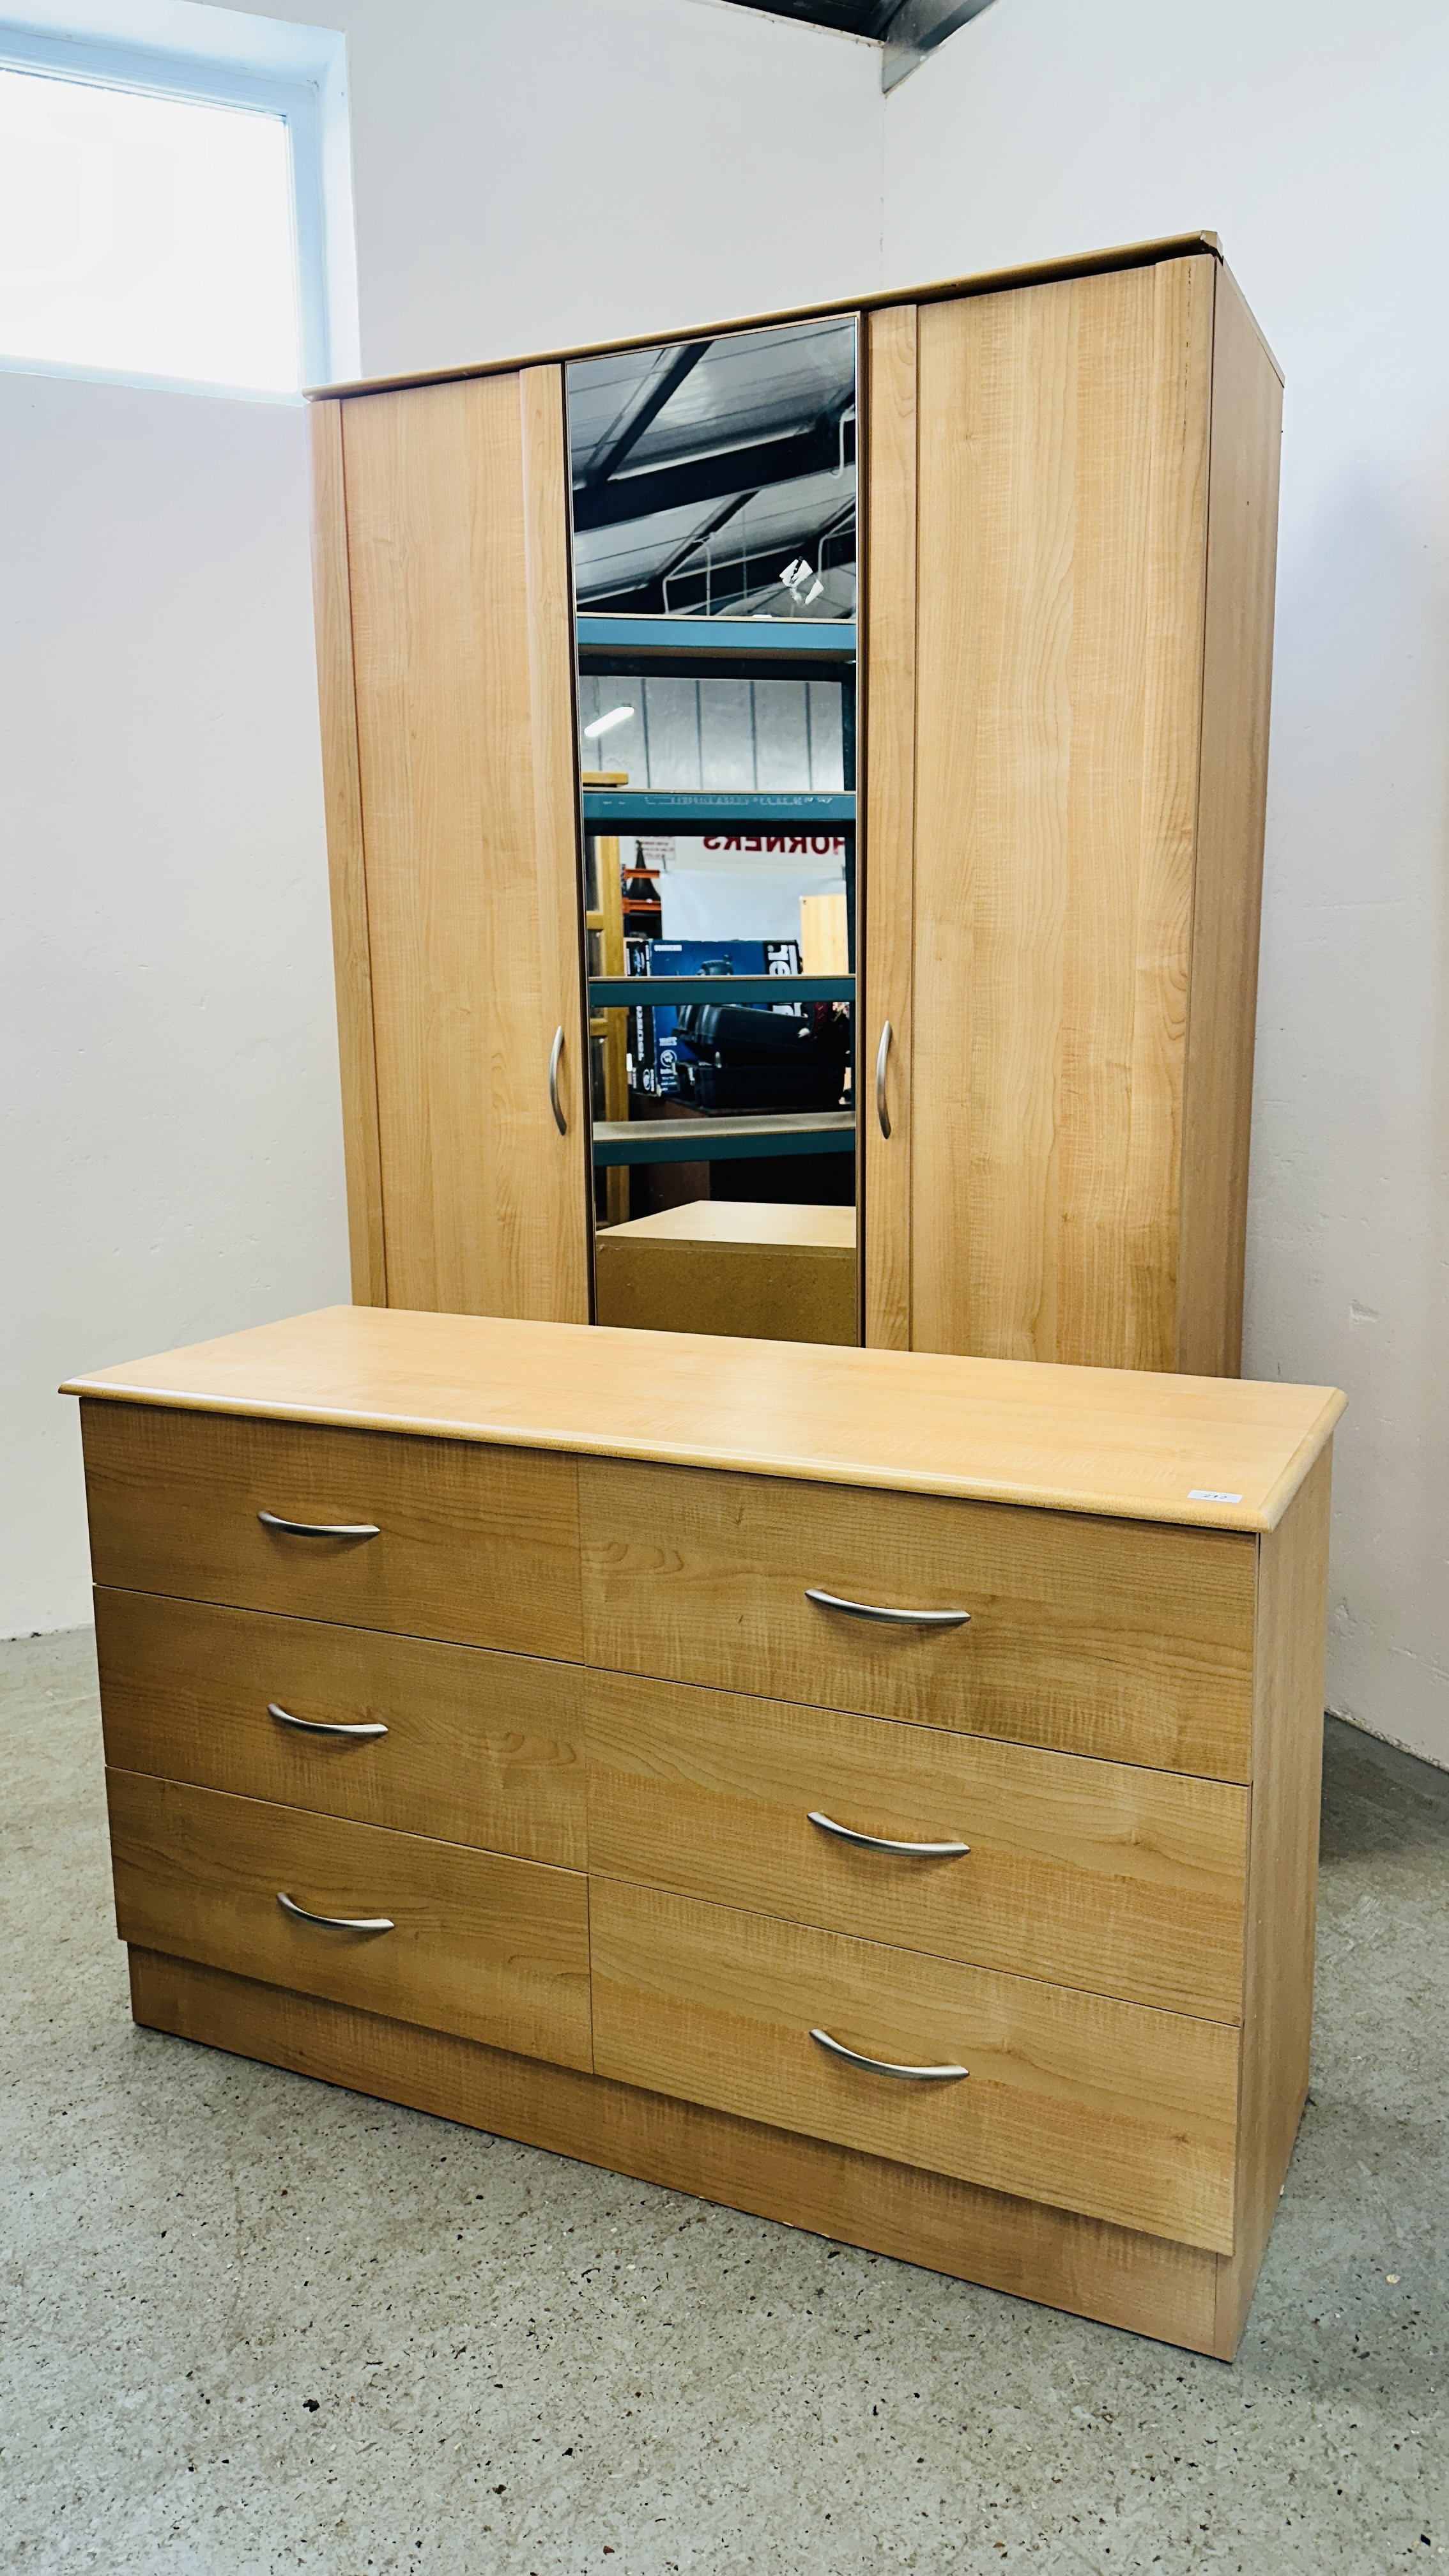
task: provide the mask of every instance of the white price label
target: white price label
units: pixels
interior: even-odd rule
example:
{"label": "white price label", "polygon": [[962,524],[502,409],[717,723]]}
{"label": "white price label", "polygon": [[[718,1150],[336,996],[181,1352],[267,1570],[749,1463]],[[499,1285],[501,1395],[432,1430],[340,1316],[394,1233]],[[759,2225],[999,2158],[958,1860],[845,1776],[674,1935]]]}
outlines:
{"label": "white price label", "polygon": [[1241,1504],[1244,1499],[1242,1493],[1229,1492],[1210,1489],[1189,1489],[1188,1499],[1221,1504]]}

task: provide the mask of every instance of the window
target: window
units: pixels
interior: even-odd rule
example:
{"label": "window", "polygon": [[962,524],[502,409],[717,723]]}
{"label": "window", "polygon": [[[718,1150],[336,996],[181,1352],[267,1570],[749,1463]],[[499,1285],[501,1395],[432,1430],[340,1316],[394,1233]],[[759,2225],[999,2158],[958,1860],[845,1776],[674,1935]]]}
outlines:
{"label": "window", "polygon": [[[348,329],[335,329],[338,279],[326,275],[327,243],[344,229],[350,253],[350,204],[329,209],[323,184],[325,145],[321,81],[280,79],[239,66],[115,47],[95,48],[0,29],[0,364],[8,367],[285,398],[356,363]],[[267,24],[234,16],[232,28]]]}

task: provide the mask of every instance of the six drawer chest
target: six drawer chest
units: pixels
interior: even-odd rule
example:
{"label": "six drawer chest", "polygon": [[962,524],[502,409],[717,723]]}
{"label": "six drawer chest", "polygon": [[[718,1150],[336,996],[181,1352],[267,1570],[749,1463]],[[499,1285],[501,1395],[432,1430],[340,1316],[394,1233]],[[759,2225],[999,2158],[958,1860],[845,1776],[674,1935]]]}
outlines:
{"label": "six drawer chest", "polygon": [[331,1310],[71,1381],[82,1404],[117,1913],[137,2021],[1216,2355],[1235,2352],[1307,2091],[1333,1390],[354,1307]]}

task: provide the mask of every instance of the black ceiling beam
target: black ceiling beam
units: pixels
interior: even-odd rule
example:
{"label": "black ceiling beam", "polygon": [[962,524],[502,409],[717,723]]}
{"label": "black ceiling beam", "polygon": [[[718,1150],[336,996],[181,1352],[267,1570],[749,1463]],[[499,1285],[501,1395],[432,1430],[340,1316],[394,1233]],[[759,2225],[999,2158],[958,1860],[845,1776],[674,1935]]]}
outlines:
{"label": "black ceiling beam", "polygon": [[916,69],[941,43],[990,5],[990,0],[902,0],[885,14],[883,23],[876,31],[883,37],[882,89],[887,92]]}
{"label": "black ceiling beam", "polygon": [[587,469],[582,489],[595,490],[614,475],[662,410],[713,344],[707,339],[685,344],[648,388],[643,399]]}
{"label": "black ceiling beam", "polygon": [[873,36],[879,33],[878,20],[888,17],[897,0],[738,0],[741,5],[839,32],[860,36]]}
{"label": "black ceiling beam", "polygon": [[[581,533],[619,525],[678,508],[695,506],[836,468],[843,456],[839,419],[826,416],[809,430],[634,474],[596,486],[592,480],[574,493],[574,527]],[[846,424],[844,461],[854,462],[854,424]]]}
{"label": "black ceiling beam", "polygon": [[790,17],[806,24],[882,42],[883,46],[882,87],[888,91],[921,64],[946,38],[989,5],[989,0],[735,0],[735,5]]}

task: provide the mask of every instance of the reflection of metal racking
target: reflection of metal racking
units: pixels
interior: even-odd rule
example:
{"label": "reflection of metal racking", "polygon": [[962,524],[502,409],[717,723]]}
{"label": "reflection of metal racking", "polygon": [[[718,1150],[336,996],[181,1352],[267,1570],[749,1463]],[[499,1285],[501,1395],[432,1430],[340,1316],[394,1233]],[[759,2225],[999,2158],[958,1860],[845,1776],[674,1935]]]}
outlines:
{"label": "reflection of metal racking", "polygon": [[855,1144],[855,1119],[850,1110],[688,1118],[670,1124],[595,1122],[593,1156],[595,1166],[607,1169],[623,1165],[773,1158],[786,1155],[852,1152]]}
{"label": "reflection of metal racking", "polygon": [[[585,926],[589,968],[594,964],[593,943],[596,938],[602,977],[588,976],[588,1017],[591,1072],[597,1048],[606,1122],[627,1114],[627,1034],[623,1018],[597,1001],[596,992],[610,981],[624,981],[625,954],[622,891],[617,838],[597,836],[594,851],[595,903],[586,907]],[[606,1208],[611,1225],[624,1221],[628,1214],[628,1184],[622,1172],[611,1170],[606,1183]],[[627,785],[625,772],[583,773],[584,791]]]}
{"label": "reflection of metal racking", "polygon": [[[843,683],[842,733],[846,786],[839,791],[705,790],[641,789],[586,774],[582,790],[583,830],[597,841],[600,888],[612,845],[612,875],[618,874],[617,836],[750,827],[762,838],[840,836],[845,839],[849,971],[841,975],[730,978],[730,999],[745,1003],[855,1001],[854,906],[856,799],[853,788],[855,623],[801,619],[617,617],[582,614],[577,619],[579,671],[630,677],[673,669],[699,677],[838,677]],[[607,1171],[611,1218],[621,1165],[853,1151],[856,1127],[850,1111],[697,1118],[656,1128],[608,1115],[593,1124],[593,1165]],[[590,1032],[623,1029],[612,1013],[645,1000],[638,980],[610,970],[589,975]],[[648,1005],[684,1004],[699,998],[701,978],[648,978]],[[615,1109],[617,1082],[606,1085],[606,1111]]]}
{"label": "reflection of metal racking", "polygon": [[580,672],[629,677],[686,668],[693,677],[831,677],[851,681],[856,657],[857,630],[854,622],[799,619],[643,617],[580,614],[576,624]]}
{"label": "reflection of metal racking", "polygon": [[816,838],[854,833],[856,802],[854,792],[712,791],[584,788],[583,803],[585,829],[649,833],[705,830],[720,825],[754,825],[761,833],[772,828],[778,837]]}
{"label": "reflection of metal racking", "polygon": [[724,980],[724,991],[710,979],[697,976],[591,977],[589,987],[591,1009],[654,1004],[677,1006],[701,999],[701,983],[712,986],[706,997],[745,1004],[767,1004],[853,999],[855,978],[851,975],[801,975],[734,975]]}

